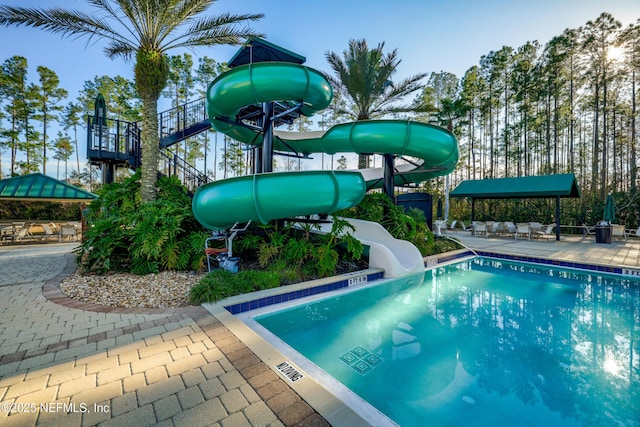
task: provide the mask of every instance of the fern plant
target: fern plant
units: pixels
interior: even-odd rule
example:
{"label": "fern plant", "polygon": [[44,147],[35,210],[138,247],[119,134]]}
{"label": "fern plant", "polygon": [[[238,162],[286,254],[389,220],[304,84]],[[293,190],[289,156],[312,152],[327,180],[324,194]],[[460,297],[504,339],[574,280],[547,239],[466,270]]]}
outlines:
{"label": "fern plant", "polygon": [[115,271],[130,271],[137,274],[146,274],[166,270],[176,270],[199,269],[204,259],[203,248],[207,233],[196,221],[191,211],[191,200],[176,177],[163,177],[158,180],[159,195],[155,201],[142,203],[138,195],[139,174],[135,174],[122,183],[109,184],[102,189],[97,200],[91,204],[86,220],[89,225],[83,241],[76,251],[77,261],[81,268],[88,271],[102,272]]}

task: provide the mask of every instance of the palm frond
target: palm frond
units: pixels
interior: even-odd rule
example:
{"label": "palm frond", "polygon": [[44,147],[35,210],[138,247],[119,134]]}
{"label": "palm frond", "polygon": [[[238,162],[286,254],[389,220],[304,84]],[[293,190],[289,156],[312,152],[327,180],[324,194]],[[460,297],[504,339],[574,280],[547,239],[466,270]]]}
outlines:
{"label": "palm frond", "polygon": [[172,49],[182,47],[205,46],[218,45],[225,44],[236,45],[241,43],[249,37],[262,37],[263,35],[254,31],[249,26],[241,26],[242,23],[249,21],[255,21],[261,19],[264,15],[260,14],[246,15],[239,15],[224,14],[214,17],[207,17],[199,19],[181,32],[174,35],[169,41],[165,41],[163,45],[164,50]]}
{"label": "palm frond", "polygon": [[426,72],[422,74],[418,74],[405,79],[399,82],[388,86],[381,97],[377,100],[376,105],[373,109],[376,112],[380,112],[389,105],[394,103],[408,95],[422,88],[424,86],[419,81],[425,77],[426,77]]}
{"label": "palm frond", "polygon": [[135,53],[136,48],[132,46],[128,43],[121,43],[118,41],[113,41],[104,48],[105,53],[109,58],[113,58],[119,56],[123,57],[126,60],[131,60]]}
{"label": "palm frond", "polygon": [[351,116],[359,120],[382,116],[401,107],[402,111],[409,107],[392,106],[407,95],[423,87],[420,81],[426,74],[419,74],[405,79],[395,84],[392,79],[400,62],[396,49],[385,55],[383,52],[384,48],[384,42],[380,43],[375,47],[370,49],[366,40],[350,40],[348,48],[343,52],[343,58],[333,52],[325,53],[326,58],[335,73],[329,80],[333,87],[335,92],[340,94],[345,101],[350,105],[350,111],[345,111]]}
{"label": "palm frond", "polygon": [[26,8],[6,6],[0,6],[0,25],[13,26],[20,26],[22,25],[35,28],[40,28],[50,32],[64,36],[88,36],[90,41],[92,37],[96,36],[123,43],[133,43],[115,31],[106,20],[93,17],[85,13],[78,11],[69,11],[57,8],[43,10],[32,8]]}
{"label": "palm frond", "polygon": [[[116,21],[129,33],[133,40],[139,40],[139,35],[144,33],[143,32],[137,20],[135,10],[136,2],[126,1],[119,1],[117,2],[125,16],[123,16],[115,9],[112,6],[110,0],[88,0],[98,10],[102,10]],[[122,18],[127,17],[127,22]]]}

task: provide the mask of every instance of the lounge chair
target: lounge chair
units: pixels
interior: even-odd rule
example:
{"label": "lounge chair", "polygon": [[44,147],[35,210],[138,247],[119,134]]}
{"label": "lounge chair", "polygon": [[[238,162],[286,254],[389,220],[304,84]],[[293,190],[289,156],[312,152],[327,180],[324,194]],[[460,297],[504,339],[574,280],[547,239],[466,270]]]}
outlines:
{"label": "lounge chair", "polygon": [[595,235],[595,227],[591,226],[586,225],[588,224],[583,224],[584,229],[583,232],[583,236]]}
{"label": "lounge chair", "polygon": [[54,224],[52,223],[48,223],[50,224],[40,224],[40,225],[45,233],[39,236],[42,239],[48,239],[53,237],[57,235],[58,233]]}
{"label": "lounge chair", "polygon": [[459,221],[460,226],[463,232],[464,231],[469,231],[473,232],[473,224],[468,225],[465,225],[463,221]]}
{"label": "lounge chair", "polygon": [[619,240],[620,238],[626,242],[627,236],[625,232],[625,227],[624,225],[616,224],[612,224],[612,239],[618,238]]}
{"label": "lounge chair", "polygon": [[486,226],[488,231],[491,231],[493,228],[493,224],[494,226],[495,221],[486,221]]}
{"label": "lounge chair", "polygon": [[509,221],[503,223],[502,233],[505,235],[511,235],[515,234],[516,230],[516,227],[514,223]]}
{"label": "lounge chair", "polygon": [[61,241],[65,239],[65,238],[70,240],[72,236],[74,241],[77,241],[77,230],[75,226],[73,225],[63,225],[60,227],[59,234],[59,241]]}
{"label": "lounge chair", "polygon": [[5,239],[5,237],[13,234],[13,226],[10,224],[0,224],[0,245]]}
{"label": "lounge chair", "polygon": [[640,237],[640,227],[639,227],[635,230],[627,230],[626,232],[627,238],[632,237]]}
{"label": "lounge chair", "polygon": [[551,237],[555,237],[554,229],[556,225],[553,224],[545,226],[544,229],[536,230],[532,230],[532,232],[535,238],[542,237],[546,237],[544,238]]}
{"label": "lounge chair", "polygon": [[540,222],[529,222],[530,231],[533,232],[542,230],[543,226]]}
{"label": "lounge chair", "polygon": [[15,229],[14,233],[3,236],[5,240],[10,240],[16,242],[31,237],[30,230],[30,225],[23,223],[19,223],[23,225],[17,226],[14,222],[14,229]]}
{"label": "lounge chair", "polygon": [[457,224],[457,220],[453,220],[449,226],[448,225],[447,230],[449,230],[454,231]]}
{"label": "lounge chair", "polygon": [[443,232],[447,229],[447,226],[446,221],[442,220],[436,220],[434,223],[434,229],[433,231],[435,235],[440,236],[444,233]]}
{"label": "lounge chair", "polygon": [[488,233],[490,233],[495,236],[497,236],[500,231],[501,233],[502,227],[502,223],[498,222],[493,222],[490,227],[488,225]]}
{"label": "lounge chair", "polygon": [[483,222],[476,222],[473,227],[473,234],[476,238],[480,234],[484,234],[485,237],[488,237],[487,228],[487,224]]}
{"label": "lounge chair", "polygon": [[522,236],[526,236],[528,240],[530,240],[531,234],[530,225],[527,223],[520,223],[516,224],[516,231],[514,235],[514,237],[517,241],[519,235]]}

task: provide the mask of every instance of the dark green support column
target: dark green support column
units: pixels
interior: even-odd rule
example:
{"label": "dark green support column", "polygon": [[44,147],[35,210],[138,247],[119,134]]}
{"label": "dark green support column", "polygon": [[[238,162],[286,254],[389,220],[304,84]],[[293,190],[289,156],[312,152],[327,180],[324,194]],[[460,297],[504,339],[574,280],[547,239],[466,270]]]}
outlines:
{"label": "dark green support column", "polygon": [[393,155],[389,154],[383,154],[384,162],[384,168],[383,185],[383,189],[385,193],[395,204],[394,179],[394,160]]}
{"label": "dark green support column", "polygon": [[262,173],[273,172],[273,102],[263,102],[263,133],[262,156]]}
{"label": "dark green support column", "polygon": [[473,224],[475,213],[475,198],[471,198],[471,221]]}
{"label": "dark green support column", "polygon": [[556,241],[560,241],[560,197],[558,194],[556,197],[556,207],[555,211],[556,227],[555,226],[556,232]]}
{"label": "dark green support column", "polygon": [[105,184],[109,184],[114,182],[115,172],[115,166],[113,163],[109,162],[105,162],[101,164],[102,172],[102,183]]}

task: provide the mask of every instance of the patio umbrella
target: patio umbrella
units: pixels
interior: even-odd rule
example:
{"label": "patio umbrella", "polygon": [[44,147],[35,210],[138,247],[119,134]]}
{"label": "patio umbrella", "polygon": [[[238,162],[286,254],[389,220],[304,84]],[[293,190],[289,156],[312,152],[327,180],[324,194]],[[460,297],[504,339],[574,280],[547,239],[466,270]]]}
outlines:
{"label": "patio umbrella", "polygon": [[603,219],[604,221],[613,222],[615,219],[615,212],[616,210],[614,202],[611,194],[609,194],[606,198],[604,210]]}
{"label": "patio umbrella", "polygon": [[439,198],[437,204],[436,218],[439,219],[441,219],[443,215],[443,207],[441,198]]}

